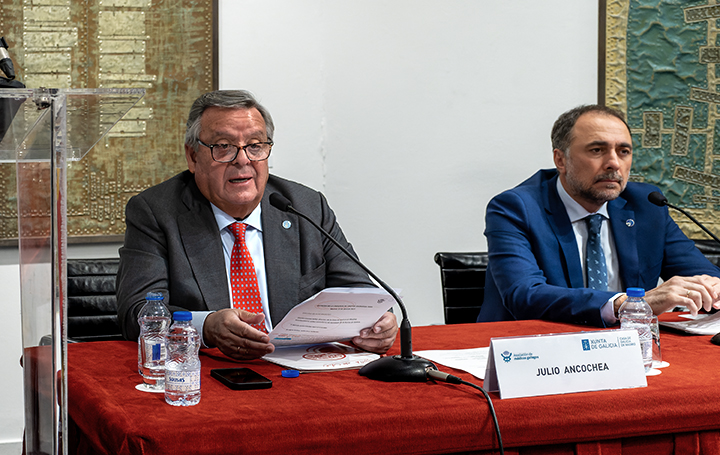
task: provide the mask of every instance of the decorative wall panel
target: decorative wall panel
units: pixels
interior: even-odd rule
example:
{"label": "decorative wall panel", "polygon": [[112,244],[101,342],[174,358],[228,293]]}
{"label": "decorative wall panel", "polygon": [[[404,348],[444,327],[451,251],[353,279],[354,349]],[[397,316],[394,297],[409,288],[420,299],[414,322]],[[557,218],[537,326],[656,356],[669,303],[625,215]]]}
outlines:
{"label": "decorative wall panel", "polygon": [[[720,68],[720,5],[713,0],[606,0],[603,44],[605,48],[604,91],[601,95],[607,105],[619,108],[626,113],[633,137],[634,155],[631,179],[658,185],[670,202],[685,209],[715,232],[720,232]],[[693,238],[708,238],[703,232],[683,216],[670,212],[686,234]]]}
{"label": "decorative wall panel", "polygon": [[[119,240],[124,231],[124,208],[129,197],[148,187],[165,180],[186,168],[183,145],[185,122],[190,105],[197,96],[214,88],[216,70],[214,62],[214,0],[1,0],[0,33],[8,41],[19,79],[29,88],[145,88],[146,95],[84,159],[68,164],[68,237],[70,241],[96,241]],[[3,164],[0,168],[0,241],[17,238],[17,221],[15,165]]]}

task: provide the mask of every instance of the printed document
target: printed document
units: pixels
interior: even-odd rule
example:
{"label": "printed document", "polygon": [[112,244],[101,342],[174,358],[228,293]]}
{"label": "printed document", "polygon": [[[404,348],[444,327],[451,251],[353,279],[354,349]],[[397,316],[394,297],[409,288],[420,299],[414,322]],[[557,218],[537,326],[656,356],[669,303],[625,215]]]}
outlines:
{"label": "printed document", "polygon": [[688,333],[700,335],[714,335],[720,332],[720,311],[713,314],[699,314],[695,317],[688,313],[687,315],[684,314],[680,316],[690,320],[685,321],[661,321],[658,323],[662,326],[671,327]]}
{"label": "printed document", "polygon": [[378,288],[327,288],[293,308],[285,317],[269,334],[270,342],[277,347],[284,346],[314,344],[347,340],[357,336],[362,329],[370,327],[387,311],[392,307],[395,301],[385,290]]}

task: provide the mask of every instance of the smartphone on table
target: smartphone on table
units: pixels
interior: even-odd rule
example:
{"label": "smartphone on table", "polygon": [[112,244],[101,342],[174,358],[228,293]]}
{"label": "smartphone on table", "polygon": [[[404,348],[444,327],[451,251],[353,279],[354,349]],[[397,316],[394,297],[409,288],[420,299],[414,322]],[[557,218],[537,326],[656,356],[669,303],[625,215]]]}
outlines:
{"label": "smartphone on table", "polygon": [[224,369],[211,369],[211,376],[217,379],[228,387],[234,390],[242,390],[263,389],[270,388],[273,382],[256,372],[248,368],[226,368]]}

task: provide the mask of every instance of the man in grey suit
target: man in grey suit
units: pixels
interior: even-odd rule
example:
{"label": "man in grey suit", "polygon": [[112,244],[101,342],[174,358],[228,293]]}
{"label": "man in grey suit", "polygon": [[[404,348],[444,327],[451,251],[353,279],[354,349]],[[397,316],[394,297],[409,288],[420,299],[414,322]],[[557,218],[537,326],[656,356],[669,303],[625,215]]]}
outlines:
{"label": "man in grey suit", "polygon": [[[215,346],[228,356],[238,359],[258,358],[275,350],[267,334],[249,325],[264,322],[270,331],[295,305],[327,287],[372,286],[369,277],[337,248],[306,221],[270,206],[268,201],[270,194],[277,192],[289,199],[295,208],[311,217],[342,244],[352,251],[323,195],[302,185],[269,174],[267,161],[272,145],[274,126],[269,112],[246,91],[218,91],[205,94],[194,102],[187,123],[185,148],[188,170],[131,198],[126,207],[126,230],[124,246],[120,250],[120,265],[117,282],[118,317],[124,336],[135,341],[139,333],[137,318],[148,291],[165,291],[170,311],[189,310],[206,346]],[[239,219],[248,226],[245,238],[256,271],[263,311],[255,313],[233,308],[229,272],[234,236],[229,226]],[[398,328],[395,316],[388,311],[371,327],[362,330],[352,341],[357,347],[384,354],[394,342]]]}

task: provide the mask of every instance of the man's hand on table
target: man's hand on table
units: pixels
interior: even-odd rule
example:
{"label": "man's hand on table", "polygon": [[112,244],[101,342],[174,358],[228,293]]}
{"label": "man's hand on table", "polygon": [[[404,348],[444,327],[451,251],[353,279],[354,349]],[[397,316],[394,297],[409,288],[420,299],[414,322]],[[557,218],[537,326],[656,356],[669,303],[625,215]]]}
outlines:
{"label": "man's hand on table", "polygon": [[707,275],[697,275],[699,276],[684,277],[676,276],[664,282],[654,289],[647,291],[645,298],[648,303],[653,309],[654,314],[658,315],[677,306],[685,306],[690,310],[691,314],[696,315],[702,309],[709,311],[714,308],[720,310],[720,279]]}

